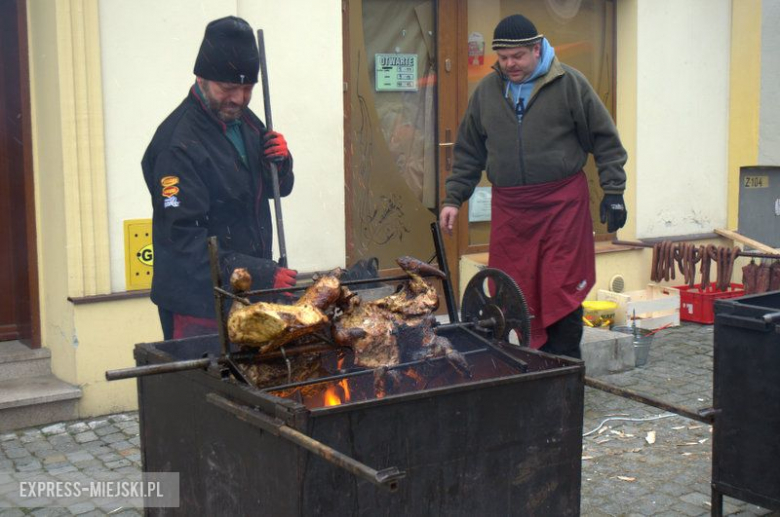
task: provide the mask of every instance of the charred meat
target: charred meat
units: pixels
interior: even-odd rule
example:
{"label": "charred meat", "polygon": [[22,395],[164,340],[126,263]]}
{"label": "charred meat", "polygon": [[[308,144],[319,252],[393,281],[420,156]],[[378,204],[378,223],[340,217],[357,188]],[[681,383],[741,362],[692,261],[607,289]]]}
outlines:
{"label": "charred meat", "polygon": [[332,331],[335,343],[353,348],[355,365],[371,368],[380,368],[399,364],[404,361],[440,357],[445,357],[459,372],[468,373],[468,367],[464,358],[454,350],[447,340],[435,335],[433,328],[435,320],[432,314],[438,307],[439,301],[435,288],[420,275],[431,274],[444,278],[444,274],[436,268],[422,261],[409,257],[402,257],[397,260],[400,267],[411,277],[395,294],[363,304],[359,297],[345,289],[342,299],[342,312],[334,319]]}
{"label": "charred meat", "polygon": [[[338,278],[339,270],[335,270],[330,273],[321,276],[306,290],[303,296],[292,305],[264,302],[260,302],[245,306],[235,303],[229,314],[227,325],[229,338],[232,342],[260,348],[261,353],[272,351],[293,340],[323,329],[330,321],[326,312],[341,296],[341,288]],[[251,283],[251,278],[245,269],[237,269],[231,276],[231,284],[235,292]]]}

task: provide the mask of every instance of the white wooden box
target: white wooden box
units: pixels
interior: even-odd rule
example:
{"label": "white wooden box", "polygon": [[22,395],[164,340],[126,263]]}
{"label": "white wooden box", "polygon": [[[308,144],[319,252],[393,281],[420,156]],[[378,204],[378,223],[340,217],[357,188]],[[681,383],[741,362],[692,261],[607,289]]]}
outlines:
{"label": "white wooden box", "polygon": [[638,328],[655,329],[664,326],[680,326],[680,293],[678,289],[658,285],[650,283],[645,290],[617,293],[606,290],[599,290],[597,294],[598,300],[612,301],[618,304],[616,311],[614,325],[631,325],[634,317]]}

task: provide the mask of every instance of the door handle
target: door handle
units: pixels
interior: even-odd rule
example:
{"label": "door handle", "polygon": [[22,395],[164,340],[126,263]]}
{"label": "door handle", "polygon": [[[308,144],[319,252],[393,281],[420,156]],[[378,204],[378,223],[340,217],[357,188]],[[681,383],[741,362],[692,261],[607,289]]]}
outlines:
{"label": "door handle", "polygon": [[452,141],[452,132],[450,128],[446,128],[444,134],[445,132],[445,142],[439,142],[438,146],[445,149],[445,171],[449,172],[452,168],[453,160],[452,156],[454,145],[456,145]]}

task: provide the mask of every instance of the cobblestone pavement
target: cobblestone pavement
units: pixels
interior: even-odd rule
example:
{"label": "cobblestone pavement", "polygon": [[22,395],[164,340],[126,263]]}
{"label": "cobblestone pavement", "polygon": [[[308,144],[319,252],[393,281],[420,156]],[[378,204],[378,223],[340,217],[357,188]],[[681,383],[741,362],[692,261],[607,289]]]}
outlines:
{"label": "cobblestone pavement", "polygon": [[[598,427],[606,418],[627,418],[644,419],[668,415],[665,411],[586,387],[584,429],[583,448],[581,513],[586,516],[710,515],[711,426],[675,415],[641,422],[611,420]],[[46,499],[21,499],[18,494],[18,478],[32,476],[41,480],[86,481],[93,479],[111,479],[141,472],[137,413],[126,413],[74,422],[61,423],[0,434],[0,516],[115,515],[124,517],[141,515],[139,509],[118,507],[110,500],[81,502],[66,508],[52,508]],[[684,324],[655,334],[647,365],[624,373],[601,376],[601,380],[640,392],[673,404],[695,409],[711,405],[713,326]],[[731,498],[724,498],[724,513],[731,515],[780,515]]]}
{"label": "cobblestone pavement", "polygon": [[[609,421],[597,431],[583,438],[582,488],[581,514],[591,516],[622,515],[710,515],[711,448],[711,426],[676,415],[646,422]],[[712,406],[713,326],[684,323],[681,327],[665,329],[654,335],[647,364],[628,372],[601,376],[600,380],[638,392],[672,404],[694,410]],[[609,417],[650,418],[671,413],[594,389],[586,387],[585,402],[584,434],[596,428]],[[724,497],[724,514],[744,516],[759,515],[780,515],[729,497]]]}
{"label": "cobblestone pavement", "polygon": [[53,501],[44,497],[31,498],[20,495],[20,481],[64,481],[80,486],[89,484],[92,480],[105,481],[140,477],[141,463],[140,440],[137,412],[107,416],[81,421],[60,423],[8,433],[0,434],[0,517],[15,517],[27,514],[39,516],[82,515],[88,516],[109,514],[124,517],[142,515],[138,509],[118,506],[115,499],[99,499],[88,501],[79,501],[66,507],[52,507]]}

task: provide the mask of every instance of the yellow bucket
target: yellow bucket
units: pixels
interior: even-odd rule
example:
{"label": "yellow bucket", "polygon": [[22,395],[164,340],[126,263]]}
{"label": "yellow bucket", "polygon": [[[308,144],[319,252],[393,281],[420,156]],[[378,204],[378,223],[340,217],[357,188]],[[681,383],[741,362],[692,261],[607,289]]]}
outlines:
{"label": "yellow bucket", "polygon": [[593,327],[609,327],[614,323],[615,315],[617,307],[617,303],[609,301],[586,301],[582,303],[583,309],[583,321],[585,325]]}

